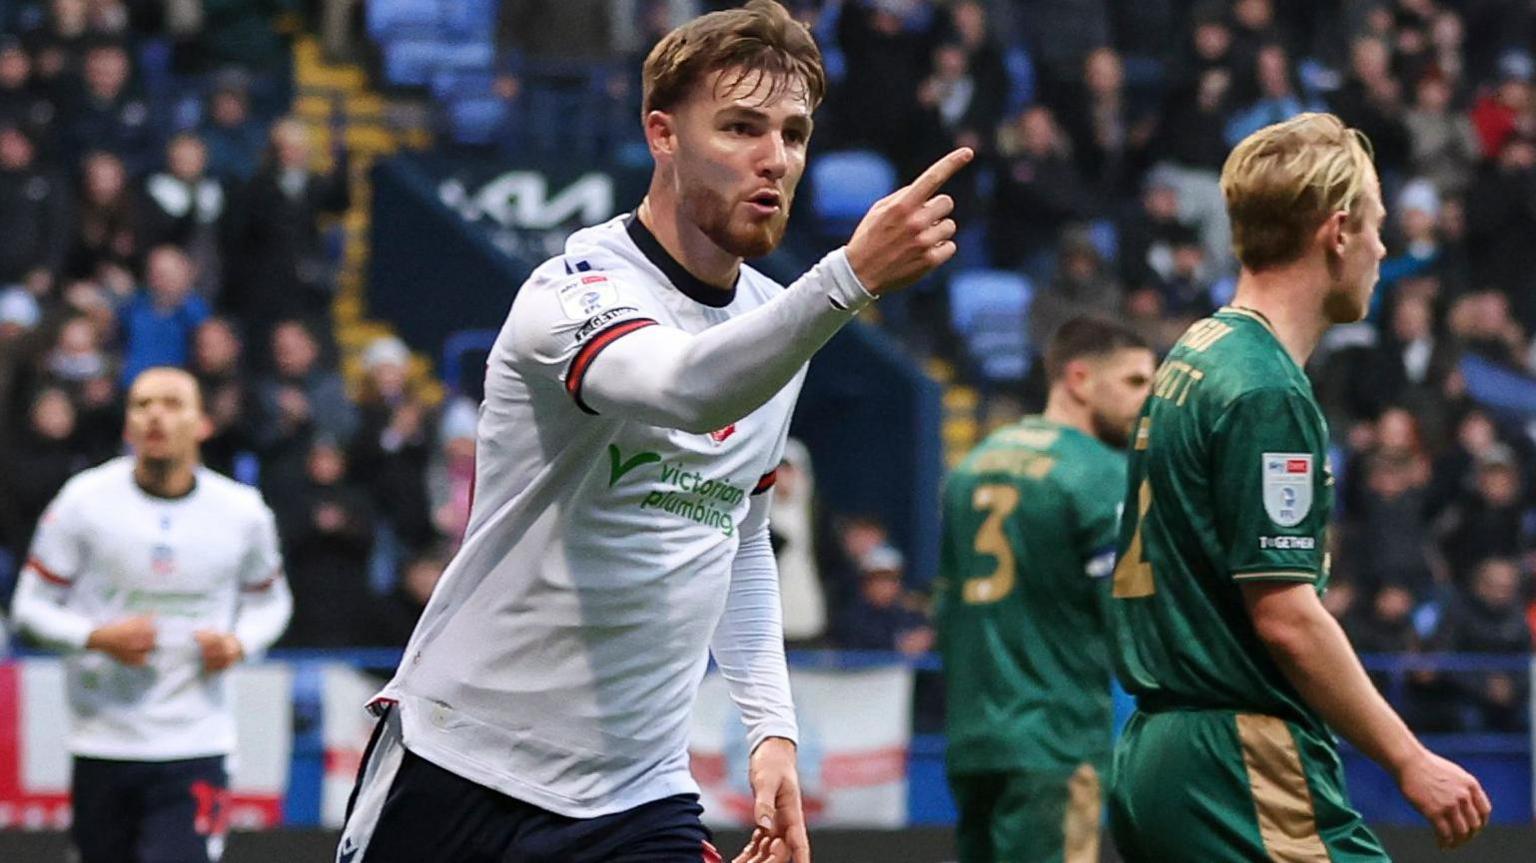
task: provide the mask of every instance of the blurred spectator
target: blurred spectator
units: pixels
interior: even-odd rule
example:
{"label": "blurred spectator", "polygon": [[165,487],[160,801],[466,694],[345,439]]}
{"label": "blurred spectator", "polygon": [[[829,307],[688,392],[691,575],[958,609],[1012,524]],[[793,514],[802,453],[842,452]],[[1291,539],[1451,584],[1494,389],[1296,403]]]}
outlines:
{"label": "blurred spectator", "polygon": [[116,155],[97,150],[86,156],[83,162],[80,201],[76,216],[76,227],[65,268],[69,277],[99,279],[119,297],[131,292],[141,250],[141,208],[130,185],[124,164]]}
{"label": "blurred spectator", "polygon": [[439,534],[447,540],[451,549],[456,550],[461,542],[468,523],[474,490],[477,408],[466,400],[452,402],[444,412],[439,434],[442,443],[428,467],[427,484],[433,524]]}
{"label": "blurred spectator", "polygon": [[1402,587],[1418,598],[1428,598],[1434,579],[1429,557],[1427,516],[1430,473],[1429,461],[1419,448],[1412,416],[1396,408],[1385,413],[1378,425],[1378,445],[1363,463],[1363,488],[1346,547],[1354,557],[1349,563],[1356,585],[1371,592],[1387,586]]}
{"label": "blurred spectator", "polygon": [[860,560],[860,590],[858,598],[842,613],[837,632],[838,645],[844,649],[896,651],[909,655],[918,655],[928,651],[933,647],[934,634],[924,614],[911,606],[903,585],[904,559],[893,547],[881,545],[866,553]]}
{"label": "blurred spectator", "polygon": [[[1532,633],[1526,620],[1521,575],[1518,565],[1511,559],[1495,556],[1482,559],[1475,568],[1468,591],[1450,603],[1433,637],[1435,649],[1463,653],[1481,653],[1514,656],[1528,655],[1532,649]],[[1475,672],[1442,675],[1452,690],[1460,694],[1472,719],[1468,730],[1515,732],[1529,728],[1529,675],[1522,672]]]}
{"label": "blurred spectator", "polygon": [[379,517],[370,580],[376,589],[390,586],[405,550],[422,547],[435,537],[430,516],[426,482],[427,467],[435,447],[435,412],[420,384],[410,375],[410,353],[405,344],[395,337],[378,337],[363,351],[364,380],[359,402],[360,423],[348,456],[354,472],[369,494]]}
{"label": "blurred spectator", "polygon": [[1090,191],[1078,175],[1070,157],[1070,148],[1049,109],[1038,105],[1021,112],[1003,146],[994,195],[991,244],[994,263],[1005,267],[1023,266],[1039,281],[1050,272],[1049,261],[1062,227],[1069,222],[1092,216],[1094,204]]}
{"label": "blurred spectator", "polygon": [[1039,81],[1038,87],[1043,101],[1054,105],[1079,80],[1085,59],[1092,50],[1113,42],[1110,30],[1109,3],[1104,0],[1033,0],[1027,4],[1027,25],[1021,29]]}
{"label": "blurred spectator", "polygon": [[846,56],[846,75],[836,101],[840,109],[839,126],[846,145],[870,147],[883,153],[907,176],[920,166],[915,163],[921,154],[911,132],[912,119],[919,115],[919,90],[932,61],[936,38],[930,4],[925,0],[851,0],[844,4],[838,17],[837,41]]}
{"label": "blurred spectator", "polygon": [[397,585],[391,593],[374,601],[372,627],[357,641],[360,646],[403,647],[408,641],[425,607],[451,558],[451,554],[442,549],[433,548],[416,555],[406,562],[397,581]]}
{"label": "blurred spectator", "polygon": [[115,43],[102,43],[91,47],[85,57],[83,86],[75,99],[65,105],[66,125],[64,157],[72,161],[90,150],[105,150],[119,157],[131,173],[138,175],[146,171],[156,158],[156,132],[149,100],[130,89],[132,71],[131,60],[126,47]]}
{"label": "blurred spectator", "polygon": [[1083,315],[1116,317],[1121,309],[1121,288],[1101,256],[1087,229],[1080,225],[1063,231],[1055,273],[1045,287],[1037,290],[1029,315],[1030,340],[1033,345],[1044,346],[1058,327],[1069,319]]}
{"label": "blurred spectator", "polygon": [[67,191],[59,180],[38,167],[35,160],[36,151],[32,141],[20,128],[0,120],[0,238],[0,284],[26,282],[37,297],[46,294],[64,262],[70,235]]}
{"label": "blurred spectator", "polygon": [[815,554],[815,489],[809,451],[798,439],[787,440],[783,457],[778,467],[770,526],[779,572],[785,639],[792,642],[811,643],[823,637],[827,629],[827,600]]}
{"label": "blurred spectator", "polygon": [[31,58],[22,43],[13,36],[0,35],[0,125],[13,125],[23,129],[35,140],[50,142],[58,117],[58,107],[53,99],[37,85],[32,76],[33,68]]}
{"label": "blurred spectator", "polygon": [[266,141],[266,134],[261,124],[251,116],[248,75],[228,69],[219,75],[209,99],[207,115],[199,133],[208,150],[208,172],[225,183],[242,184],[250,180],[256,173]]}
{"label": "blurred spectator", "polygon": [[[211,427],[209,438],[202,443],[203,460],[210,468],[226,475],[235,476],[237,472],[237,458],[256,449],[252,428],[253,397],[250,386],[242,370],[243,344],[233,324],[225,318],[208,318],[198,326],[194,335],[190,370],[198,381]],[[247,477],[236,477],[247,482]]]}
{"label": "blurred spectator", "polygon": [[975,86],[972,98],[972,111],[981,149],[990,149],[996,128],[1002,121],[1007,110],[1006,98],[1011,86],[1001,47],[993,31],[986,6],[979,0],[960,0],[949,7],[950,22],[956,39],[965,54],[967,71]]}
{"label": "blurred spectator", "polygon": [[343,212],[350,204],[347,161],[339,150],[337,164],[328,175],[312,171],[309,132],[299,120],[286,119],[273,126],[269,150],[261,169],[230,210],[224,300],[226,305],[241,317],[252,339],[263,339],[277,321],[294,318],[310,322],[313,327],[326,319],[333,289],[332,276],[318,220],[322,214]]}
{"label": "blurred spectator", "polygon": [[263,460],[262,486],[269,498],[279,497],[301,482],[305,462],[312,440],[323,438],[340,443],[350,440],[357,426],[356,408],[347,397],[345,386],[340,375],[321,366],[319,346],[314,335],[304,323],[290,320],[278,324],[271,332],[271,371],[257,385],[258,412],[255,426],[258,451]]}
{"label": "blurred spectator", "polygon": [[1520,560],[1529,547],[1524,524],[1522,481],[1512,450],[1507,445],[1488,447],[1475,466],[1474,486],[1450,506],[1441,518],[1438,533],[1442,551],[1458,584],[1469,585],[1476,564],[1489,556]]}
{"label": "blurred spectator", "polygon": [[1109,197],[1123,197],[1135,189],[1130,181],[1137,174],[1153,127],[1151,120],[1126,91],[1124,70],[1120,56],[1111,47],[1098,47],[1088,53],[1084,61],[1080,86],[1070,89],[1070,97],[1054,106],[1063,128],[1071,140],[1074,162],[1081,176],[1094,182],[1100,194]]}
{"label": "blurred spectator", "polygon": [[[968,146],[980,151],[983,141],[990,141],[1000,119],[1000,104],[982,94],[978,80],[970,71],[968,54],[960,44],[946,43],[935,49],[932,74],[919,85],[917,101],[920,110],[916,115],[921,125],[919,134],[925,139],[922,151],[914,156],[919,161],[935,160],[956,146]],[[962,213],[971,213],[974,193],[949,191],[958,203],[964,198]],[[955,184],[967,188],[975,186],[972,182]]]}
{"label": "blurred spectator", "polygon": [[[1353,611],[1345,616],[1345,624],[1351,640],[1358,652],[1370,654],[1391,653],[1412,653],[1418,649],[1420,641],[1413,619],[1416,600],[1413,593],[1405,587],[1388,584],[1380,587],[1369,595],[1369,602],[1358,604]],[[1379,689],[1386,690],[1384,677],[1373,675]]]}
{"label": "blurred spectator", "polygon": [[[1232,114],[1225,127],[1225,139],[1228,146],[1234,146],[1245,137],[1265,126],[1284,121],[1302,112],[1324,110],[1322,106],[1298,93],[1293,78],[1289,59],[1284,49],[1279,44],[1270,44],[1258,49],[1255,61],[1257,96],[1249,104]],[[1266,2],[1266,0],[1242,0],[1242,2]]]}
{"label": "blurred spectator", "polygon": [[27,413],[23,401],[33,359],[38,352],[39,335],[37,329],[42,317],[41,307],[31,293],[18,286],[0,288],[0,451],[4,451],[14,432],[20,431],[18,418]]}
{"label": "blurred spectator", "polygon": [[222,281],[221,240],[220,230],[226,202],[223,183],[208,174],[208,151],[201,138],[189,131],[173,136],[166,149],[166,170],[151,175],[145,184],[147,204],[143,230],[143,244],[148,247],[169,243],[179,246],[190,256],[197,274],[196,288],[199,295],[211,302],[217,295]]}
{"label": "blurred spectator", "polygon": [[291,0],[202,0],[203,26],[197,42],[202,51],[204,70],[215,70],[230,66],[285,76],[289,58],[288,40],[281,21],[282,16],[296,12],[298,4]]}
{"label": "blurred spectator", "polygon": [[1460,195],[1469,189],[1480,154],[1476,131],[1468,117],[1452,110],[1452,87],[1443,75],[1430,73],[1417,83],[1414,106],[1403,116],[1409,139],[1409,170],[1415,175],[1429,178],[1441,195]]}
{"label": "blurred spectator", "polygon": [[76,410],[68,394],[58,388],[44,387],[31,401],[26,429],[0,456],[0,463],[5,479],[5,494],[0,495],[0,545],[18,555],[24,555],[29,546],[37,521],[49,503],[71,476],[89,466],[88,460],[76,449]]}
{"label": "blurred spectator", "polygon": [[346,457],[340,445],[321,436],[308,449],[305,461],[305,481],[295,494],[269,498],[277,517],[289,583],[294,595],[294,615],[282,643],[293,647],[341,647],[356,645],[366,632],[367,614],[359,612],[368,597],[367,566],[373,535],[373,515],[365,493],[348,481]]}
{"label": "blurred spectator", "polygon": [[1482,155],[1489,159],[1498,158],[1504,151],[1507,142],[1529,124],[1529,115],[1533,108],[1532,91],[1533,61],[1528,53],[1517,51],[1511,51],[1502,55],[1498,62],[1499,79],[1479,96],[1471,108],[1470,117],[1480,141]]}
{"label": "blurred spectator", "polygon": [[125,308],[122,315],[125,354],[122,372],[125,389],[140,372],[154,366],[186,367],[190,358],[193,334],[210,313],[207,304],[193,292],[195,269],[191,259],[176,245],[163,245],[152,249],[147,257],[145,287]]}
{"label": "blurred spectator", "polygon": [[28,43],[35,62],[34,75],[39,84],[54,98],[66,97],[79,83],[85,50],[92,37],[87,0],[49,0],[46,20],[42,29],[29,35]]}
{"label": "blurred spectator", "polygon": [[69,393],[76,407],[76,446],[94,464],[116,455],[121,449],[121,410],[119,405],[121,393],[118,387],[117,358],[105,348],[103,334],[88,316],[76,315],[65,320],[60,327],[51,349],[44,355],[42,384],[60,387]]}
{"label": "blurred spectator", "polygon": [[1166,182],[1176,187],[1181,219],[1191,222],[1201,233],[1207,259],[1219,270],[1229,269],[1232,258],[1224,198],[1219,187],[1219,173],[1229,149],[1225,139],[1227,118],[1233,103],[1233,73],[1222,66],[1213,65],[1171,92],[1160,113],[1161,118],[1150,147],[1152,159],[1165,162]]}
{"label": "blurred spectator", "polygon": [[1536,271],[1536,244],[1527,239],[1536,235],[1536,140],[1522,136],[1506,137],[1495,160],[1481,170],[1468,199],[1476,203],[1468,212],[1468,239],[1477,285],[1501,290],[1515,305],[1515,312],[1528,327],[1536,323],[1536,310],[1527,281],[1531,273]]}
{"label": "blurred spectator", "polygon": [[1511,315],[1509,298],[1498,291],[1485,290],[1459,297],[1452,304],[1447,314],[1447,325],[1450,332],[1463,347],[1486,358],[1513,367],[1521,366],[1526,345],[1524,329]]}
{"label": "blurred spectator", "polygon": [[1346,83],[1330,97],[1331,106],[1344,122],[1361,130],[1371,141],[1378,170],[1384,175],[1398,176],[1407,166],[1410,145],[1408,131],[1404,123],[1404,97],[1401,84],[1392,76],[1390,47],[1385,40],[1371,36],[1360,36],[1352,44],[1350,54],[1350,70]]}

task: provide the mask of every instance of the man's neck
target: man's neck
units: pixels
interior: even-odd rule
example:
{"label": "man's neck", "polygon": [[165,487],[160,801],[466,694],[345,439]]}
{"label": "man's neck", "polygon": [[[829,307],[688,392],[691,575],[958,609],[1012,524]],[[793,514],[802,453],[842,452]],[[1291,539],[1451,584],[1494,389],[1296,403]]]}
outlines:
{"label": "man's neck", "polygon": [[1091,437],[1097,437],[1093,425],[1091,412],[1088,406],[1071,397],[1062,385],[1053,385],[1050,391],[1047,403],[1042,416],[1049,421],[1076,429]]}
{"label": "man's neck", "polygon": [[723,290],[730,290],[735,284],[743,260],[722,249],[694,225],[681,216],[679,202],[659,180],[653,182],[649,192],[638,208],[638,217],[666,251],[690,273],[702,281]]}
{"label": "man's neck", "polygon": [[1327,275],[1304,263],[1255,273],[1245,270],[1240,275],[1231,306],[1258,313],[1265,319],[1288,354],[1298,366],[1304,367],[1330,324],[1322,312],[1321,286]]}
{"label": "man's neck", "polygon": [[167,461],[141,459],[136,464],[134,470],[134,481],[145,492],[156,497],[172,499],[184,497],[192,491],[196,483],[194,465],[187,461]]}

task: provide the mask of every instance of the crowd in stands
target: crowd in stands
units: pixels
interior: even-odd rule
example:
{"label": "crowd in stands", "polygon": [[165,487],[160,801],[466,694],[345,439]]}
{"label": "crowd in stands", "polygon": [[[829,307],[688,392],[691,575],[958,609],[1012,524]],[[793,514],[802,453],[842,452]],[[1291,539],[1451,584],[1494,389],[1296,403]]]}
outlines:
{"label": "crowd in stands", "polygon": [[[950,0],[790,0],[824,45],[834,85],[818,119],[812,154],[864,148],[882,156],[904,179],[956,144],[976,147],[980,159],[952,185],[963,230],[959,259],[904,300],[881,302],[882,324],[920,356],[941,357],[982,390],[988,424],[1040,408],[1044,392],[1038,368],[1021,380],[989,378],[950,322],[946,277],[978,268],[1022,274],[1032,287],[1026,343],[1039,346],[1058,322],[1083,311],[1126,317],[1161,348],[1230,295],[1235,272],[1217,178],[1228,148],[1251,130],[1304,110],[1332,110],[1372,138],[1389,212],[1388,257],[1369,320],[1333,332],[1310,370],[1333,426],[1338,500],[1329,603],[1365,652],[1529,653],[1536,616],[1531,575],[1536,566],[1536,445],[1521,417],[1479,404],[1468,358],[1520,373],[1536,373],[1536,16],[1526,4],[1443,0]],[[209,466],[260,486],[277,513],[297,605],[289,646],[401,644],[466,523],[473,478],[474,405],[438,401],[400,341],[381,337],[363,351],[361,383],[342,381],[329,312],[336,255],[323,225],[351,203],[346,152],[315,154],[305,126],[283,116],[289,100],[287,41],[297,4],[279,0],[167,3],[120,0],[56,0],[6,5],[0,42],[0,595],[22,561],[35,519],[70,474],[118,454],[124,383],[149,365],[182,365],[198,376],[215,430],[204,451]],[[784,572],[787,635],[793,644],[926,653],[933,637],[901,554],[874,519],[817,510],[809,458],[791,447],[774,528]],[[521,114],[541,86],[567,79],[607,107],[581,124],[586,154],[636,136],[639,58],[675,22],[727,3],[696,0],[505,0],[498,15],[502,70],[492,89]],[[1512,730],[1528,721],[1525,677],[1419,673],[1408,690],[1424,727]],[[506,154],[574,145],[530,118],[507,133]],[[814,231],[801,208],[795,241]],[[595,92],[583,75],[605,69]]]}

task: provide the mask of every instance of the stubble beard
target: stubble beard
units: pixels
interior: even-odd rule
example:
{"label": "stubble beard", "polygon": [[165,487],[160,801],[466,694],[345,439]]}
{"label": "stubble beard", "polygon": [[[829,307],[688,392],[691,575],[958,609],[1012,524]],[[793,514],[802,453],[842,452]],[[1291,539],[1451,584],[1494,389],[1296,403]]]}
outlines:
{"label": "stubble beard", "polygon": [[1130,431],[1134,421],[1123,423],[1117,422],[1106,415],[1097,411],[1091,411],[1090,420],[1095,436],[1102,442],[1116,449],[1124,449],[1128,446],[1130,439]]}
{"label": "stubble beard", "polygon": [[780,243],[787,227],[788,199],[784,200],[779,213],[763,222],[732,223],[733,205],[713,189],[701,184],[692,184],[683,191],[683,213],[717,246],[731,255],[744,259],[760,258],[772,252]]}

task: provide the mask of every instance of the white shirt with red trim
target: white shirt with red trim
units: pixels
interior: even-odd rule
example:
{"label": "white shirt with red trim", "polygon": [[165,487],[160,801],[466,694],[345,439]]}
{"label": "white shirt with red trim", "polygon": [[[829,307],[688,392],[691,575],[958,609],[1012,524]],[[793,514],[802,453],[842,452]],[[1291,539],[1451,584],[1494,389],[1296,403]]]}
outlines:
{"label": "white shirt with red trim", "polygon": [[[490,355],[479,423],[475,497],[465,539],[423,614],[396,675],[376,700],[399,704],[405,746],[417,755],[481,785],[568,817],[596,817],[697,788],[689,772],[687,747],[692,708],[712,647],[747,722],[749,744],[797,733],[784,665],[777,577],[767,539],[767,501],[810,354],[869,299],[839,251],[789,289],[745,266],[733,292],[698,284],[631,216],[573,233],[564,254],[543,264],[522,287]],[[801,351],[779,378],[719,380],[718,392],[758,386],[757,407],[715,429],[666,427],[663,403],[675,394],[661,368],[677,359],[609,349],[640,332],[657,348],[719,349],[699,334],[743,326],[740,353]],[[595,363],[609,393],[618,379],[657,389],[644,406],[624,408],[588,380]],[[674,425],[696,424],[716,406],[684,411]],[[764,315],[742,318],[779,299]]]}
{"label": "white shirt with red trim", "polygon": [[[152,497],[134,482],[132,458],[122,457],[81,473],[67,483],[42,516],[11,608],[17,626],[45,643],[66,651],[66,674],[72,721],[68,743],[74,755],[119,760],[154,761],[229,754],[235,747],[235,726],[227,674],[205,674],[194,632],[202,629],[235,633],[249,657],[265,649],[281,635],[291,611],[291,597],[284,579],[274,517],[257,492],[205,468],[197,470],[195,489],[181,498]],[[157,644],[146,665],[131,668],[85,646],[93,629],[137,614],[154,617]]]}

